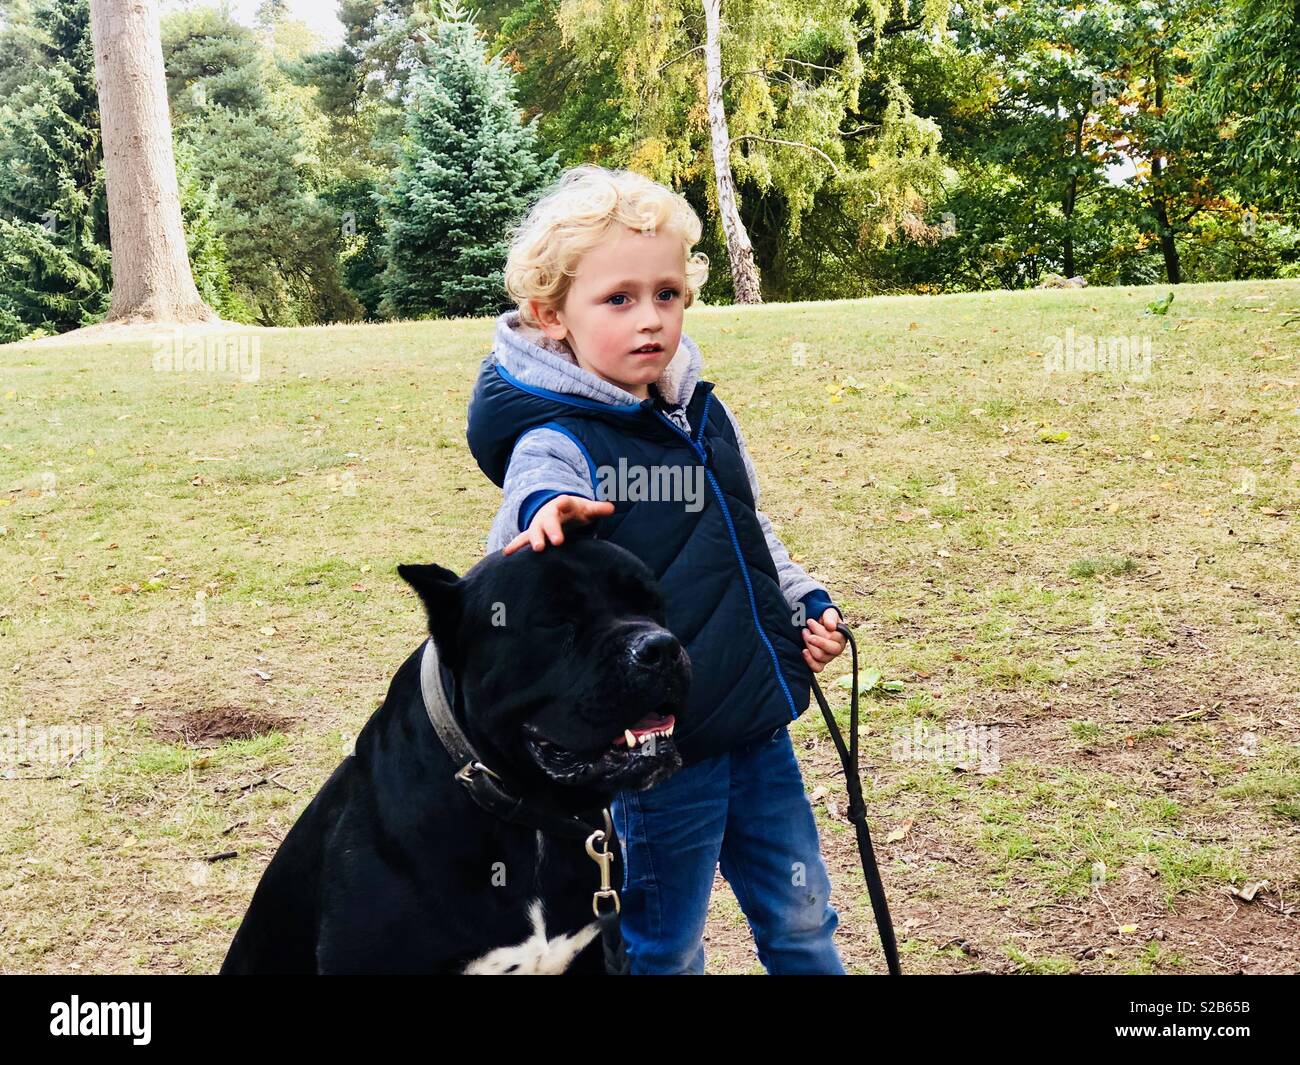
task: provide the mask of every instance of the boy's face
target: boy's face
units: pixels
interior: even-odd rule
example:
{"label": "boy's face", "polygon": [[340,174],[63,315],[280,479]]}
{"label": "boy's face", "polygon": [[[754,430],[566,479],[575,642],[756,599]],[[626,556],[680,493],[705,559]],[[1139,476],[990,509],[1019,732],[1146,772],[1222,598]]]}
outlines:
{"label": "boy's face", "polygon": [[[564,303],[559,309],[533,301],[532,309],[549,337],[567,341],[580,366],[644,400],[650,383],[656,381],[678,349],[682,330],[685,292],[685,264],[681,238],[671,233],[643,232],[623,226],[581,258]],[[658,351],[639,353],[635,350],[649,344],[658,345]]]}

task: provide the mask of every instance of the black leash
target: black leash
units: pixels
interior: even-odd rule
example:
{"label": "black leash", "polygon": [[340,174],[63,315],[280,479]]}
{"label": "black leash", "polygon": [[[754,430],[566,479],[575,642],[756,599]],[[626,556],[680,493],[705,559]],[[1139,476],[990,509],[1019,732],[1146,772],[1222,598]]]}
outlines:
{"label": "black leash", "polygon": [[[842,620],[836,625],[845,635],[851,650],[852,677],[850,723],[850,742],[847,746],[826,700],[814,676],[812,687],[843,765],[849,800],[848,816],[855,826],[859,851],[871,901],[890,975],[902,975],[895,937],[883,884],[877,866],[868,828],[860,778],[858,756],[858,728],[859,706],[858,664],[856,643],[849,628]],[[597,911],[601,926],[606,972],[611,975],[629,975],[631,965],[621,936],[617,908],[610,912]]]}
{"label": "black leash", "polygon": [[858,752],[858,732],[859,700],[857,648],[850,629],[840,618],[836,630],[844,632],[852,651],[851,659],[852,677],[850,723],[850,741],[847,747],[829,706],[814,677],[812,687],[843,766],[849,801],[848,817],[855,827],[862,866],[890,975],[901,975],[895,935],[884,890],[870,838],[859,771]]}

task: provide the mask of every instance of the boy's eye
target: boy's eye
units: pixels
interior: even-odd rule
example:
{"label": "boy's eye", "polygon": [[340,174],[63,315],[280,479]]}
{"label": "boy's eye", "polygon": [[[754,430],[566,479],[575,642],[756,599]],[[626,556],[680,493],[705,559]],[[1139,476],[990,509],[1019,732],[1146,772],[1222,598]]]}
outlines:
{"label": "boy's eye", "polygon": [[[659,295],[662,296],[667,292],[670,299],[675,298],[680,294],[678,290],[674,288],[667,288],[660,290]],[[624,300],[628,298],[625,294],[619,293],[607,298],[606,302],[617,300]],[[614,303],[615,306],[622,306],[622,303]]]}

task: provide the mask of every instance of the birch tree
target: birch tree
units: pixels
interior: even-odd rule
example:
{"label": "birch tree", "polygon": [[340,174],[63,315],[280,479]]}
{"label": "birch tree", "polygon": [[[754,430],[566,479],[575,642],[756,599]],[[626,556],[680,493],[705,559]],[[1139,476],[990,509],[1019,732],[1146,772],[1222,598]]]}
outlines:
{"label": "birch tree", "polygon": [[[849,138],[882,132],[882,122],[861,123],[857,110],[864,69],[859,47],[880,35],[896,8],[906,13],[906,0],[870,0],[861,21],[844,4],[822,0],[561,0],[557,17],[564,41],[596,64],[613,61],[624,91],[624,108],[629,124],[624,164],[671,186],[709,170],[709,208],[723,231],[737,303],[761,302],[760,278],[749,235],[741,216],[738,188],[747,181],[764,190],[777,187],[789,206],[789,236],[798,237],[799,221],[822,188],[832,184],[850,206],[850,222],[866,230],[865,216],[882,206],[878,186],[889,178],[846,163],[845,143]],[[916,26],[938,29],[946,23],[946,0],[930,0],[916,16]],[[929,126],[910,139],[917,144],[938,143]]]}

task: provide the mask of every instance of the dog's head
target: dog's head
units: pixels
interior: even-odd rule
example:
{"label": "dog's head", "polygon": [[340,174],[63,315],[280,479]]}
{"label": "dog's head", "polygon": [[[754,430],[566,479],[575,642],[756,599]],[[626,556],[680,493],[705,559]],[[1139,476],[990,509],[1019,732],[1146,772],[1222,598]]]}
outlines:
{"label": "dog's head", "polygon": [[663,601],[649,569],[636,556],[614,545],[566,530],[565,543],[535,553],[528,547],[507,557],[496,551],[461,577],[438,565],[401,565],[398,572],[422,597],[438,652],[455,675],[463,711],[462,726],[490,768],[494,760],[525,782],[566,785],[570,797],[592,806],[621,789],[644,789],[667,777],[682,764],[671,734],[685,703],[690,679],[689,657],[667,628]]}

